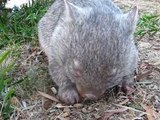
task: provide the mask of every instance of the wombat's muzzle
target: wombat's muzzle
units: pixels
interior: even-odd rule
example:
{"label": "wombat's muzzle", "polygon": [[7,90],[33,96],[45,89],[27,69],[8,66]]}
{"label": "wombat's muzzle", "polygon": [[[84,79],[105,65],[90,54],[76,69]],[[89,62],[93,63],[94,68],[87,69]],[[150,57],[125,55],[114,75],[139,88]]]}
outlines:
{"label": "wombat's muzzle", "polygon": [[78,85],[76,86],[79,93],[82,98],[93,100],[97,100],[99,97],[100,99],[100,97],[103,93],[103,92],[95,90],[96,89],[91,88],[87,88],[87,89],[82,86]]}

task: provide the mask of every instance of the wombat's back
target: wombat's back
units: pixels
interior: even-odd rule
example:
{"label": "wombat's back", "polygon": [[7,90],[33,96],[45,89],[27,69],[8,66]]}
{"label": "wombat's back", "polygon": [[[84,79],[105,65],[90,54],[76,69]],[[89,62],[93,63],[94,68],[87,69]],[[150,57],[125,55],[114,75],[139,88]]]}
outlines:
{"label": "wombat's back", "polygon": [[64,4],[63,6],[63,1],[61,0],[55,0],[54,5],[53,3],[47,12],[40,20],[38,24],[38,35],[41,47],[42,47],[47,56],[48,56],[50,49],[49,50],[50,46],[50,43],[52,35],[52,34],[54,30],[57,25],[61,15],[63,12]]}
{"label": "wombat's back", "polygon": [[[58,23],[59,21],[62,17],[64,13],[65,6],[64,5],[64,1],[62,0],[55,0],[55,1],[51,6],[47,12],[41,19],[38,24],[38,31],[39,39],[41,46],[48,56],[49,51],[50,41],[53,33],[56,27],[59,23]],[[117,13],[119,13],[121,12],[119,8],[113,4],[111,0],[98,0],[100,1],[94,0],[67,0],[67,2],[70,2],[74,4],[79,6],[80,7],[96,7],[93,9],[101,9],[99,8],[106,9],[107,6],[107,10],[108,8],[107,12],[110,13],[110,11]],[[103,8],[102,8],[102,4],[106,6]],[[99,3],[99,7],[98,5]]]}

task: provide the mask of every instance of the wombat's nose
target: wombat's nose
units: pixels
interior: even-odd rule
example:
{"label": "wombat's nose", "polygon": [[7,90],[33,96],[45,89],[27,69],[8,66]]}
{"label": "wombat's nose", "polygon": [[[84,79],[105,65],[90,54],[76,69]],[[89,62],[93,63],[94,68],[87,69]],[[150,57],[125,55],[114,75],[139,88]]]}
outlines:
{"label": "wombat's nose", "polygon": [[97,98],[95,95],[91,94],[85,94],[85,98],[92,100],[96,100]]}

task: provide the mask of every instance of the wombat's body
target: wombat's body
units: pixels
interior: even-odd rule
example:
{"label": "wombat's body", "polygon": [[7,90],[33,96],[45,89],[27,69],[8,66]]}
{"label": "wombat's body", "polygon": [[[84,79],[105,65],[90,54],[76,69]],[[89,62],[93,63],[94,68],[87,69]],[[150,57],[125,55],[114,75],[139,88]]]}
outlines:
{"label": "wombat's body", "polygon": [[49,60],[49,68],[50,74],[54,81],[59,87],[59,96],[64,103],[72,104],[79,101],[81,97],[86,97],[90,99],[96,99],[100,97],[107,89],[124,82],[127,84],[133,82],[135,68],[137,67],[137,55],[138,53],[134,42],[133,35],[137,20],[138,11],[136,7],[132,9],[129,13],[123,14],[119,8],[113,4],[111,0],[56,0],[44,16],[39,23],[39,40],[41,45]]}

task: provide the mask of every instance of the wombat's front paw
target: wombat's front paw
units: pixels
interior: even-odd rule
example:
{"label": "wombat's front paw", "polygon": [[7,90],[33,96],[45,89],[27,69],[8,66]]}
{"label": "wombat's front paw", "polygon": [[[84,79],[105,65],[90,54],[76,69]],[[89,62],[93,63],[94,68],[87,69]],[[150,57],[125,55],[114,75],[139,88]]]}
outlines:
{"label": "wombat's front paw", "polygon": [[122,87],[122,91],[127,95],[130,95],[135,92],[136,88],[135,90],[135,84],[133,83],[127,83],[129,84],[123,83]]}
{"label": "wombat's front paw", "polygon": [[67,86],[69,87],[61,88],[59,89],[59,93],[58,94],[60,98],[61,101],[67,103],[65,104],[73,105],[74,103],[78,103],[80,101],[80,97],[76,89],[77,88],[75,88],[71,86]]}

